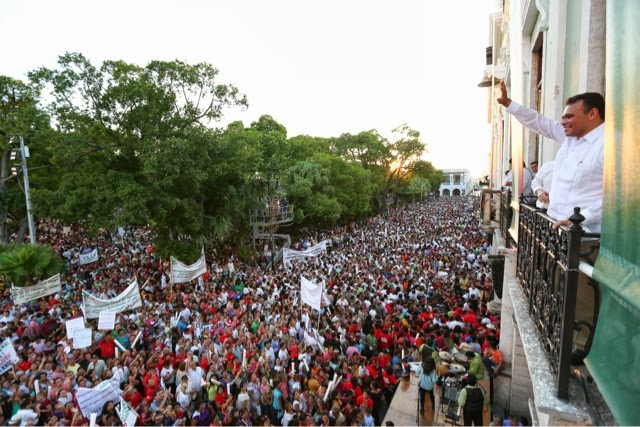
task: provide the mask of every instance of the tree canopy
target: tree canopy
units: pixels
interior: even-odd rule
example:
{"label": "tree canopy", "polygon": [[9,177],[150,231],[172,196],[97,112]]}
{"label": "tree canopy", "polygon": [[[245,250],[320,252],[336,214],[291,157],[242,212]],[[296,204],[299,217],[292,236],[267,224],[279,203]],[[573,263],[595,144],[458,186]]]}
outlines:
{"label": "tree canopy", "polygon": [[247,97],[231,84],[219,82],[218,70],[206,63],[192,65],[179,61],[151,61],[146,67],[117,60],[95,65],[80,53],[60,55],[57,67],[32,69],[27,83],[0,76],[0,150],[2,161],[0,192],[0,241],[8,241],[7,224],[14,232],[24,215],[24,198],[17,180],[9,180],[9,141],[20,134],[31,147],[32,196],[36,217],[54,217],[66,222],[83,221],[92,227],[112,229],[122,225],[153,225],[157,231],[158,252],[163,256],[195,247],[186,258],[198,257],[196,251],[203,243],[248,237],[250,209],[264,205],[265,197],[276,190],[295,207],[297,225],[344,223],[377,212],[384,212],[389,201],[439,186],[443,175],[421,157],[427,148],[419,133],[405,124],[393,130],[391,139],[384,139],[375,129],[326,139],[307,135],[288,136],[286,127],[267,114],[247,126],[238,121],[219,128],[219,123],[228,109],[248,107]]}

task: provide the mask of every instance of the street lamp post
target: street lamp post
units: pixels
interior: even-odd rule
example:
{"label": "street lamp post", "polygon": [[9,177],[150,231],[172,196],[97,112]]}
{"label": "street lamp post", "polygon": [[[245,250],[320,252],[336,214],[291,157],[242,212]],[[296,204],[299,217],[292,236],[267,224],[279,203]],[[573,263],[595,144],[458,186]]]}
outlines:
{"label": "street lamp post", "polygon": [[[268,203],[269,225],[270,244],[271,248],[272,260],[271,262],[272,268],[275,272],[275,261],[276,255],[274,234],[277,228],[276,222],[279,215],[279,198],[276,196],[279,189],[279,180],[280,176],[278,172],[274,170],[269,170],[267,178]],[[272,179],[275,180],[275,197],[272,196],[271,183]]]}
{"label": "street lamp post", "polygon": [[[30,244],[36,244],[36,237],[34,223],[33,218],[31,201],[30,196],[30,189],[27,164],[28,149],[24,144],[23,136],[19,136],[19,144],[20,142],[19,150],[24,183],[24,188],[26,203],[27,215],[30,238]],[[14,175],[17,174],[17,170],[13,169]]]}

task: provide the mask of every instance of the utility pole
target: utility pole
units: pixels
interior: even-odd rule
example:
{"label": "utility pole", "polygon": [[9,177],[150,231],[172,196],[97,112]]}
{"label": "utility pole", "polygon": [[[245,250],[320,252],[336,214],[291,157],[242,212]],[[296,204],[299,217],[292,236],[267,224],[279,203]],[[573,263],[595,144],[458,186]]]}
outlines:
{"label": "utility pole", "polygon": [[22,136],[19,136],[20,148],[19,147],[20,152],[24,182],[24,189],[25,193],[27,214],[29,231],[30,237],[30,243],[36,245],[36,239],[34,223],[33,219],[31,202],[30,195],[30,191],[28,173],[27,164],[28,150],[25,146]]}

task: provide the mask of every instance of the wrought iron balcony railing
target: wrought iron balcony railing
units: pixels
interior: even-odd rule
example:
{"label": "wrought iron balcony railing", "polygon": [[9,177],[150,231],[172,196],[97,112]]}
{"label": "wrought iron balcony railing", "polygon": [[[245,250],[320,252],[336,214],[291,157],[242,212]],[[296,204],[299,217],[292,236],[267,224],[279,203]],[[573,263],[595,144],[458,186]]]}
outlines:
{"label": "wrought iron balcony railing", "polygon": [[501,229],[502,235],[505,242],[505,246],[508,248],[511,247],[514,242],[509,233],[509,229],[513,218],[513,210],[511,206],[512,198],[512,194],[510,189],[506,189],[508,190],[502,192],[501,199],[500,219]]}
{"label": "wrought iron balcony railing", "polygon": [[[581,257],[581,245],[598,245],[599,234],[585,234],[580,224],[584,219],[578,207],[570,219],[572,226],[553,229],[553,219],[533,206],[521,203],[519,211],[517,268],[517,276],[529,303],[529,310],[557,380],[557,397],[564,399],[568,399],[569,381],[573,347],[574,331],[584,327],[589,328],[589,337],[584,351],[588,353],[598,315],[599,304],[597,282],[589,280],[596,296],[592,325],[585,321],[575,322],[578,286],[579,268]],[[588,257],[594,250],[590,249],[584,256]],[[591,241],[583,241],[583,237],[590,237]]]}

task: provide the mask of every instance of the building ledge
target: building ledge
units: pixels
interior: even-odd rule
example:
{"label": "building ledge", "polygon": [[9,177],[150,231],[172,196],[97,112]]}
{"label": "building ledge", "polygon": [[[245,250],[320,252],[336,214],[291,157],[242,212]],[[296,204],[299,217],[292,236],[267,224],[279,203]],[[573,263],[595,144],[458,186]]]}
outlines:
{"label": "building ledge", "polygon": [[552,370],[546,353],[540,341],[538,333],[533,321],[528,312],[528,302],[520,284],[514,277],[505,284],[506,290],[510,293],[512,301],[515,320],[521,337],[530,372],[538,418],[541,413],[547,414],[557,426],[559,420],[563,420],[570,424],[591,425],[592,421],[576,380],[571,377],[569,393],[570,399],[566,401],[557,397],[556,377]]}

